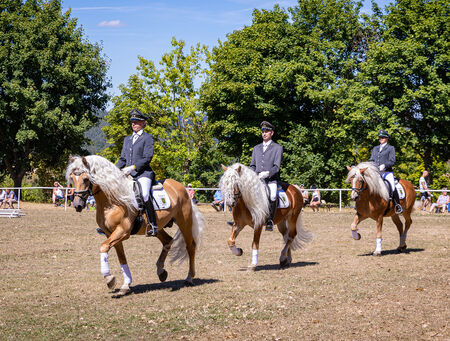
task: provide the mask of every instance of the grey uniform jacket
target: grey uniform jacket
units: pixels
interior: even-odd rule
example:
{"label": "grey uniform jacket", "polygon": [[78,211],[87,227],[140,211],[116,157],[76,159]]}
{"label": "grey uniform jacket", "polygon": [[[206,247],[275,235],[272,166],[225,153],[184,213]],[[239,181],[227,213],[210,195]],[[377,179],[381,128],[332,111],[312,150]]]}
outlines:
{"label": "grey uniform jacket", "polygon": [[387,172],[391,172],[393,171],[392,167],[394,166],[396,160],[395,155],[395,149],[392,145],[386,144],[380,152],[380,145],[376,146],[373,148],[371,156],[370,161],[374,162],[377,166],[379,166],[383,164],[385,165],[385,170],[383,170]]}
{"label": "grey uniform jacket", "polygon": [[250,168],[257,173],[265,171],[269,171],[269,175],[266,181],[272,181],[280,179],[279,173],[281,164],[283,151],[283,147],[276,143],[272,141],[267,148],[265,152],[263,150],[263,143],[257,145],[253,148],[252,157]]}
{"label": "grey uniform jacket", "polygon": [[143,132],[135,142],[134,144],[132,143],[133,135],[127,136],[124,140],[123,146],[120,157],[116,165],[120,169],[126,166],[135,165],[136,169],[129,174],[135,179],[146,177],[152,179],[154,175],[150,165],[154,152],[154,143],[152,135],[147,133]]}

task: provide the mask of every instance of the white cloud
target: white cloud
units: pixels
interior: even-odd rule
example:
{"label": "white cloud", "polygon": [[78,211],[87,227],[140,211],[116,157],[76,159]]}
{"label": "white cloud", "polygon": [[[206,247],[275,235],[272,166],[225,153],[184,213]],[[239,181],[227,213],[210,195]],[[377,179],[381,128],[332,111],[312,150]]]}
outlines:
{"label": "white cloud", "polygon": [[112,20],[110,21],[103,21],[97,24],[99,25],[96,26],[103,27],[121,27],[125,25],[119,20]]}

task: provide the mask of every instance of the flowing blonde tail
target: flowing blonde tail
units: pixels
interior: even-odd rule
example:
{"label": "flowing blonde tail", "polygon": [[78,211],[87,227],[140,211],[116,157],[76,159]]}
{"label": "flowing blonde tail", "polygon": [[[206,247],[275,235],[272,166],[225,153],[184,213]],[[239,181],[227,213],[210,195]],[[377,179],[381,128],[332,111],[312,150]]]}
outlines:
{"label": "flowing blonde tail", "polygon": [[[303,225],[302,218],[302,214],[299,214],[298,219],[297,217],[296,228],[297,234],[292,243],[290,247],[293,251],[297,250],[302,248],[304,244],[310,242],[314,237],[314,235],[310,232],[305,229]],[[285,238],[288,238],[288,234],[289,233],[285,234]]]}
{"label": "flowing blonde tail", "polygon": [[[182,263],[186,259],[188,255],[185,240],[182,234],[180,229],[178,229],[173,238],[171,247],[168,255],[170,264],[174,263],[178,265]],[[203,235],[204,225],[205,220],[203,216],[196,206],[191,202],[192,212],[192,233],[196,246],[196,251],[201,244]]]}

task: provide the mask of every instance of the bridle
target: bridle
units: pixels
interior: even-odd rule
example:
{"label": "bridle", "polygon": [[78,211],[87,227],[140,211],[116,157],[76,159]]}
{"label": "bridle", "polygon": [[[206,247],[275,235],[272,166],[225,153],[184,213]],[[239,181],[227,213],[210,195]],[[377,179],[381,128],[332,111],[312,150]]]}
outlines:
{"label": "bridle", "polygon": [[236,193],[237,192],[233,192],[233,199],[236,201],[242,197],[242,194],[239,188],[238,187],[238,192]]}
{"label": "bridle", "polygon": [[[89,185],[88,189],[83,190],[79,191],[74,191],[74,196],[84,200],[88,200],[87,199],[90,195],[94,196],[100,192],[100,189],[99,189],[95,192],[92,191],[93,187],[93,185],[91,181],[89,181]],[[81,176],[81,175],[86,172],[73,172],[72,174],[76,176]]]}
{"label": "bridle", "polygon": [[358,187],[351,187],[352,191],[355,191],[358,195],[359,198],[359,194],[366,190],[368,187],[366,186],[366,182],[363,174],[362,176],[362,180],[358,180],[361,184],[362,182],[362,186],[357,188]]}

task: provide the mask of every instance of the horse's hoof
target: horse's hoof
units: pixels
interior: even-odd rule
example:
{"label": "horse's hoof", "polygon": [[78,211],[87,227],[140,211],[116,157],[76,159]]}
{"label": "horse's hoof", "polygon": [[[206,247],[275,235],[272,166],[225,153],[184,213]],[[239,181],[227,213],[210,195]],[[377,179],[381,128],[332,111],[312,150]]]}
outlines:
{"label": "horse's hoof", "polygon": [[282,260],[284,261],[280,261],[280,269],[282,269],[289,268],[290,264],[289,260],[287,259]]}
{"label": "horse's hoof", "polygon": [[404,246],[400,246],[397,248],[397,252],[399,253],[403,253],[406,249],[407,248],[406,243]]}
{"label": "horse's hoof", "polygon": [[192,280],[190,280],[186,279],[184,282],[185,286],[190,287],[194,286],[194,284]]}
{"label": "horse's hoof", "polygon": [[130,293],[131,291],[131,290],[127,284],[126,284],[122,285],[122,286],[119,291],[118,296],[124,296]]}
{"label": "horse's hoof", "polygon": [[355,233],[353,234],[352,232],[352,236],[354,240],[360,240],[361,238],[361,237],[360,233]]}
{"label": "horse's hoof", "polygon": [[168,272],[165,270],[160,274],[158,274],[159,279],[161,282],[165,282],[168,276]]}
{"label": "horse's hoof", "polygon": [[112,290],[114,289],[116,285],[116,281],[115,276],[111,275],[107,275],[109,276],[105,276],[104,279],[109,289]]}
{"label": "horse's hoof", "polygon": [[251,264],[251,266],[250,264],[247,268],[247,271],[253,272],[256,271],[256,265]]}
{"label": "horse's hoof", "polygon": [[373,251],[373,256],[380,257],[381,255],[381,251],[375,251],[374,253]]}
{"label": "horse's hoof", "polygon": [[237,256],[242,256],[243,254],[243,249],[242,248],[238,248],[239,254],[238,252]]}

